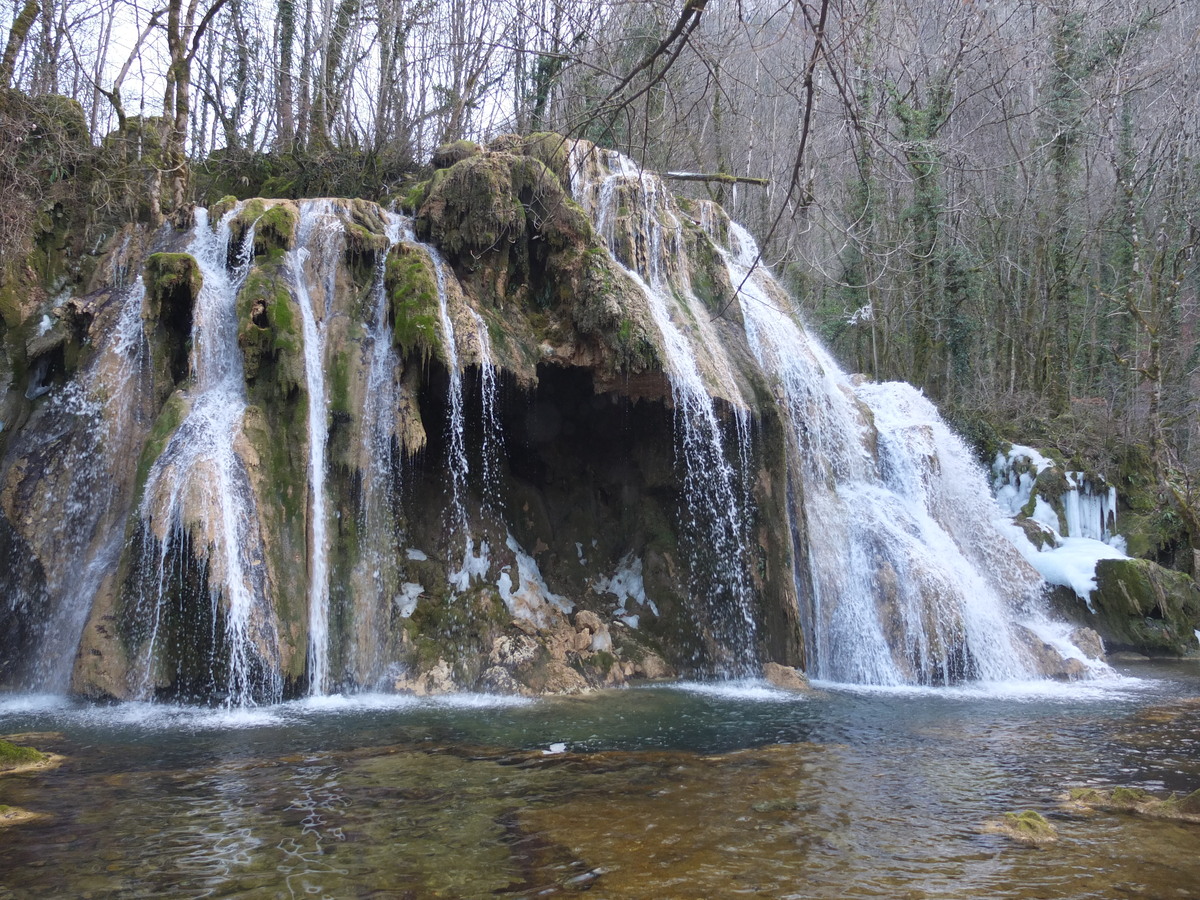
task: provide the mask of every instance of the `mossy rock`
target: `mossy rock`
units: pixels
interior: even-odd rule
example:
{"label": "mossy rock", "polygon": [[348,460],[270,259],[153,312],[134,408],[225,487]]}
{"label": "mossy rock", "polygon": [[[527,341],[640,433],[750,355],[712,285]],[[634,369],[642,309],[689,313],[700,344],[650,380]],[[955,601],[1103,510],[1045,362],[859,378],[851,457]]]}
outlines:
{"label": "mossy rock", "polygon": [[254,199],[246,202],[231,224],[232,237],[235,245],[240,246],[250,228],[254,229],[253,253],[255,257],[268,256],[275,252],[287,251],[294,247],[299,214],[292,203],[279,202],[269,205],[261,199]]}
{"label": "mossy rock", "polygon": [[416,215],[427,198],[430,190],[431,178],[415,182],[404,189],[397,198],[397,202],[400,209],[407,214]]}
{"label": "mossy rock", "polygon": [[1026,810],[1019,813],[1006,813],[992,830],[1005,835],[1018,842],[1034,846],[1042,846],[1057,841],[1057,829],[1039,813],[1033,810]]}
{"label": "mossy rock", "polygon": [[418,222],[419,233],[430,240],[452,257],[483,253],[501,249],[525,231],[525,210],[514,195],[510,167],[510,157],[497,154],[467,157],[452,166],[445,177],[431,186],[430,195],[423,205]]}
{"label": "mossy rock", "polygon": [[216,226],[224,216],[236,207],[239,201],[234,195],[226,195],[209,207],[209,225],[215,229]]}
{"label": "mossy rock", "polygon": [[303,338],[299,315],[281,264],[276,262],[253,267],[237,296],[238,342],[243,354],[244,375],[248,384],[263,383],[255,394],[273,398],[287,398],[305,384],[303,364]]}
{"label": "mossy rock", "polygon": [[160,116],[131,116],[126,118],[124,126],[107,134],[102,141],[102,150],[109,154],[115,154],[121,161],[129,163],[139,161],[148,166],[156,166],[162,162],[162,147],[167,128],[166,120]]}
{"label": "mossy rock", "polygon": [[432,158],[432,164],[435,169],[447,169],[466,159],[482,154],[483,150],[477,143],[469,140],[460,140],[440,145],[435,151]]}
{"label": "mossy rock", "polygon": [[190,411],[190,403],[183,392],[177,391],[167,399],[157,417],[143,446],[137,467],[135,480],[137,501],[139,505],[152,466],[165,449],[171,437]]}
{"label": "mossy rock", "polygon": [[391,249],[386,265],[385,284],[389,299],[394,343],[405,355],[417,353],[424,359],[443,353],[438,322],[439,308],[438,282],[433,262],[423,249],[415,245],[403,243]]}
{"label": "mossy rock", "polygon": [[433,242],[453,258],[504,250],[512,243],[536,236],[550,252],[585,247],[591,234],[590,224],[580,208],[566,194],[558,177],[535,157],[501,153],[491,153],[467,158],[448,169],[443,177],[432,180],[417,223],[419,234]]}
{"label": "mossy rock", "polygon": [[1174,794],[1160,798],[1142,788],[1119,786],[1109,790],[1090,788],[1072,788],[1064,798],[1067,809],[1077,812],[1090,812],[1096,810],[1104,810],[1136,814],[1152,818],[1200,822],[1200,789],[1182,796]]}
{"label": "mossy rock", "polygon": [[522,140],[521,152],[538,160],[559,179],[565,189],[569,184],[569,164],[571,141],[559,133],[553,132],[534,132]]}
{"label": "mossy rock", "polygon": [[352,259],[360,257],[373,261],[379,253],[386,252],[391,245],[387,235],[387,224],[382,210],[377,204],[359,199],[351,199],[345,207],[349,214],[349,219],[345,225],[347,255]]}
{"label": "mossy rock", "polygon": [[203,276],[194,257],[186,253],[170,253],[162,252],[151,254],[146,260],[143,277],[147,292],[152,301],[151,314],[157,317],[162,314],[161,304],[165,298],[177,293],[182,289],[194,301],[198,296],[203,283]]}
{"label": "mossy rock", "polygon": [[189,359],[195,307],[203,282],[203,276],[195,259],[187,253],[155,253],[147,258],[143,274],[147,294],[142,317],[147,320],[155,362],[155,371],[175,385],[181,383],[189,376]]}
{"label": "mossy rock", "polygon": [[0,772],[27,767],[42,763],[47,759],[46,755],[33,748],[18,745],[8,741],[0,740]]}
{"label": "mossy rock", "polygon": [[1095,627],[1111,651],[1130,650],[1148,655],[1182,655],[1197,648],[1195,630],[1200,627],[1200,587],[1186,574],[1166,569],[1148,560],[1134,559],[1109,559],[1098,562],[1096,569],[1097,586],[1091,598],[1096,611]]}

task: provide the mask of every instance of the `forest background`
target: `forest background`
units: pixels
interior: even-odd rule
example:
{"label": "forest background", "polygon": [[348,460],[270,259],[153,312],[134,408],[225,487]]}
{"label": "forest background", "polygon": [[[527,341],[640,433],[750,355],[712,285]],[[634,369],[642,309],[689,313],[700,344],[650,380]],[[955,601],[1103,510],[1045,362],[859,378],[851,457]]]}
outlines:
{"label": "forest background", "polygon": [[61,289],[65,261],[92,253],[126,220],[185,224],[193,207],[222,197],[351,195],[383,200],[404,196],[441,145],[517,132],[554,131],[622,150],[650,169],[725,177],[674,183],[719,201],[761,240],[764,262],[789,282],[809,323],[851,371],[920,385],[985,454],[1007,438],[1052,449],[1073,467],[1104,472],[1155,527],[1146,554],[1195,575],[1200,541],[1200,449],[1197,245],[1200,241],[1200,4],[1185,0],[498,0],[75,0],[4,0],[0,12],[0,315],[5,292]]}

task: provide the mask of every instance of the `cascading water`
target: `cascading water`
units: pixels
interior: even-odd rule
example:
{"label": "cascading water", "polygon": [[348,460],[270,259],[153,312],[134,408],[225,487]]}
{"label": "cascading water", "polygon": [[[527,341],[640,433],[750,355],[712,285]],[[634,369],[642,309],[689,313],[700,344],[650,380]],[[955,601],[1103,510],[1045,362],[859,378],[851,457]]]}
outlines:
{"label": "cascading water", "polygon": [[[301,202],[295,249],[287,253],[287,263],[297,304],[300,308],[304,343],[304,364],[308,401],[309,464],[308,471],[310,512],[308,673],[310,693],[323,695],[329,688],[329,581],[328,502],[326,492],[326,453],[329,429],[328,395],[325,370],[326,328],[332,305],[338,261],[342,253],[344,227],[328,199]],[[310,285],[317,285],[317,293],[310,290]]]}
{"label": "cascading water", "polygon": [[[149,472],[140,509],[142,557],[135,610],[146,631],[141,695],[150,696],[157,681],[163,627],[167,618],[178,616],[183,592],[195,590],[192,578],[199,573],[208,587],[207,603],[210,609],[207,618],[220,650],[212,655],[205,692],[235,706],[278,701],[282,696],[277,635],[263,566],[264,550],[246,465],[237,450],[246,403],[242,361],[237,339],[236,296],[251,266],[253,229],[247,231],[235,272],[227,270],[231,212],[212,230],[205,210],[198,209],[189,251],[204,279],[195,303],[191,359],[192,383],[186,393],[187,413]],[[191,574],[184,566],[189,554],[200,561],[201,572]],[[181,645],[199,636],[176,634]],[[162,658],[178,658],[178,649]]]}
{"label": "cascading water", "polygon": [[480,346],[479,379],[482,436],[480,449],[482,492],[485,505],[493,511],[499,511],[500,501],[499,479],[500,475],[499,467],[503,452],[503,434],[497,410],[497,399],[498,385],[496,368],[493,362],[490,338],[485,320],[478,312],[472,311]]}
{"label": "cascading water", "polygon": [[1010,554],[995,526],[997,510],[966,447],[947,428],[928,401],[908,385],[857,383],[843,374],[820,346],[809,340],[789,313],[790,302],[761,268],[753,268],[759,252],[747,232],[735,223],[727,225],[733,248],[724,252],[732,284],[739,289],[749,345],[763,368],[777,379],[791,427],[791,475],[802,483],[810,602],[810,669],[819,679],[866,684],[947,683],[964,679],[1003,680],[1033,676],[1034,668],[1012,625],[1019,606],[1036,594],[1039,579]]}
{"label": "cascading water", "polygon": [[[733,676],[747,675],[754,669],[756,629],[746,565],[745,509],[739,498],[739,478],[728,459],[714,401],[702,375],[695,347],[677,320],[701,326],[685,303],[698,306],[687,277],[680,221],[657,175],[639,170],[633,161],[613,151],[602,151],[577,142],[571,153],[572,192],[590,215],[612,258],[643,292],[661,339],[674,402],[678,453],[684,469],[684,494],[681,515],[692,542],[693,595],[709,604],[718,673]],[[638,229],[631,256],[625,252],[616,228],[622,205],[633,208]],[[707,368],[727,398],[740,396],[726,359],[710,360]],[[712,567],[708,577],[695,577],[703,559]],[[736,434],[749,435],[740,423]],[[705,341],[705,347],[719,347],[718,343]]]}
{"label": "cascading water", "polygon": [[57,493],[43,498],[58,505],[57,525],[46,535],[54,542],[48,554],[60,564],[47,570],[46,589],[51,606],[43,624],[35,665],[27,680],[29,687],[60,693],[68,688],[75,650],[101,580],[113,569],[123,538],[119,515],[128,508],[122,503],[121,488],[130,457],[136,458],[136,444],[145,427],[145,415],[139,400],[146,374],[147,351],[141,316],[146,289],[139,275],[132,284],[117,291],[118,310],[111,333],[107,335],[102,351],[78,380],[67,384],[48,400],[46,418],[63,420],[56,430],[69,439],[55,439],[53,446],[60,449],[59,464],[63,474]]}
{"label": "cascading water", "polygon": [[[542,692],[681,670],[727,677],[753,674],[760,660],[799,662],[820,679],[887,685],[1024,678],[1037,671],[1077,677],[1041,652],[1075,653],[1037,621],[1040,580],[1001,540],[981,474],[926,400],[906,385],[870,384],[844,374],[795,321],[788,296],[754,262],[754,242],[712,204],[676,204],[655,177],[621,156],[578,144],[571,150],[572,187],[605,243],[594,248],[582,214],[565,200],[521,220],[495,248],[462,250],[452,217],[432,194],[418,221],[446,252],[413,242],[413,223],[361,201],[249,201],[212,228],[201,210],[187,250],[198,269],[172,288],[185,254],[162,254],[152,287],[75,303],[82,318],[44,325],[22,406],[31,424],[25,437],[6,435],[0,494],[0,548],[9,560],[32,560],[19,600],[35,611],[4,610],[8,647],[38,647],[0,669],[6,684],[71,688],[90,696],[165,697],[243,705],[279,700],[285,693],[387,685],[409,690],[461,688]],[[552,171],[538,160],[496,153],[456,172],[509,170],[553,190]],[[1063,519],[1103,532],[1112,498],[1081,496]],[[625,656],[639,632],[662,642],[662,663]],[[261,214],[262,231],[230,249],[231,230]],[[62,345],[82,367],[62,386]],[[733,285],[741,303],[715,316]],[[424,454],[430,427],[445,431]],[[558,417],[550,429],[530,409]]]}
{"label": "cascading water", "polygon": [[[397,400],[403,388],[401,384],[402,359],[393,341],[386,284],[387,252],[379,253],[372,290],[373,307],[365,335],[367,346],[361,429],[361,467],[357,521],[361,554],[357,571],[351,576],[359,586],[351,652],[353,674],[358,683],[375,683],[385,670],[379,645],[386,628],[388,610],[385,601],[403,603],[402,586],[394,559],[401,536],[402,522],[399,495],[401,409]],[[413,239],[411,221],[393,213],[386,213],[388,247]]]}

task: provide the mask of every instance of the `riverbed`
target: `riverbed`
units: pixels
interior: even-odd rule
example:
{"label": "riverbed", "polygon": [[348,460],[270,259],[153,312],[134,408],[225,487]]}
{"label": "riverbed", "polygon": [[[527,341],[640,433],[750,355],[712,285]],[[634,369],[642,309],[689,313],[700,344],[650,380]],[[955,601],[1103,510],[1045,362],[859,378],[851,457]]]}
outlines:
{"label": "riverbed", "polygon": [[[0,802],[38,813],[38,820],[0,830],[0,897],[446,898],[591,896],[609,898],[1087,898],[1200,896],[1200,825],[1108,812],[1086,814],[1067,808],[1060,798],[1071,787],[1139,786],[1161,795],[1200,789],[1200,702],[1200,663],[1128,663],[1111,678],[1082,683],[1037,682],[944,689],[861,689],[821,684],[811,694],[791,694],[758,682],[659,685],[569,698],[522,700],[473,695],[427,700],[385,695],[319,698],[244,711],[139,704],[89,705],[49,697],[0,696],[0,734],[38,732],[33,744],[66,757],[58,768],[0,777]],[[986,830],[988,821],[1022,810],[1036,810],[1054,826],[1058,839],[1038,848]]]}

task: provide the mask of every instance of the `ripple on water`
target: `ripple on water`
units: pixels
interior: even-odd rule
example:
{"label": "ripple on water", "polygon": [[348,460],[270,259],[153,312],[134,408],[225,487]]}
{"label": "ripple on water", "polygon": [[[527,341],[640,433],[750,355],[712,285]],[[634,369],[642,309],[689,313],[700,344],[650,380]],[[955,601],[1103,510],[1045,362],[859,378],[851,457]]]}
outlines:
{"label": "ripple on water", "polygon": [[[1067,786],[1129,784],[1177,790],[1200,785],[1196,748],[1200,702],[1180,700],[1198,681],[1140,680],[941,691],[851,691],[835,684],[805,696],[778,691],[760,682],[689,684],[534,702],[467,696],[429,700],[380,695],[332,697],[239,711],[126,704],[102,707],[5,698],[0,715],[8,731],[36,724],[62,729],[52,748],[69,756],[61,769],[0,781],[0,801],[44,813],[46,819],[7,831],[0,847],[4,886],[16,896],[349,896],[388,891],[411,898],[558,895],[585,888],[605,898],[803,897],[812,900],[888,898],[1085,898],[1193,896],[1200,879],[1200,827],[1108,813],[1081,816],[1055,799]],[[1024,808],[1040,812],[1058,828],[1058,841],[1041,850],[979,832],[983,822]]]}

